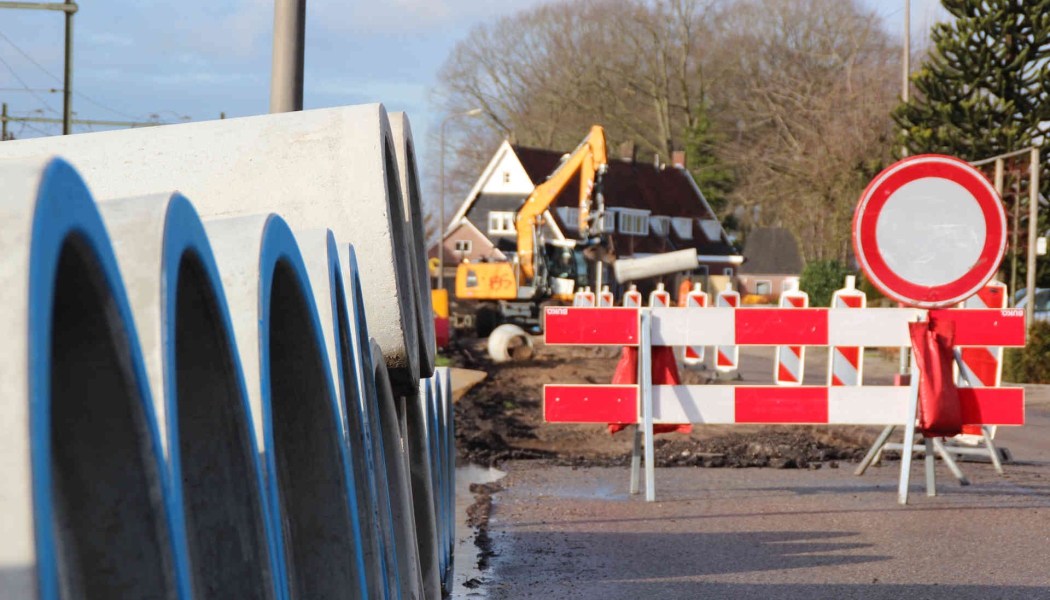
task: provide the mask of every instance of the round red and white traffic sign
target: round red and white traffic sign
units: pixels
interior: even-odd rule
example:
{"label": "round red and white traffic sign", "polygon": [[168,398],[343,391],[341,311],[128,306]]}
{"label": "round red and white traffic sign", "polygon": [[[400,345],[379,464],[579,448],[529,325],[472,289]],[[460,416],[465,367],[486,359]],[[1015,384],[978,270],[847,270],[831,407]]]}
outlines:
{"label": "round red and white traffic sign", "polygon": [[853,244],[858,261],[872,283],[888,297],[908,305],[924,308],[940,308],[961,302],[981,289],[997,271],[1004,255],[1006,243],[1006,218],[999,195],[981,172],[959,159],[938,155],[921,155],[902,160],[887,168],[871,182],[860,199],[853,221]]}

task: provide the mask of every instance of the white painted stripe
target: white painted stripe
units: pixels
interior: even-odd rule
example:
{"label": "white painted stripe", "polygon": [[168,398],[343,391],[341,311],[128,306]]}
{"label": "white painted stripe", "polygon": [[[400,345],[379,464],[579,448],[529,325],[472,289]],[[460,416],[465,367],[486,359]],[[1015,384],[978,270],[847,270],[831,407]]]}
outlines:
{"label": "white painted stripe", "polygon": [[906,421],[909,387],[903,386],[868,386],[864,387],[832,387],[828,389],[829,399],[828,412],[829,424],[850,425],[880,425],[901,424]]}
{"label": "white painted stripe", "polygon": [[879,347],[911,346],[908,330],[908,322],[917,320],[920,310],[909,308],[859,309],[836,308],[828,310],[828,341],[830,346],[858,347],[862,346]]}
{"label": "white painted stripe", "polygon": [[680,424],[684,423],[703,424],[733,424],[735,420],[735,388],[731,386],[709,385],[653,386],[654,422],[658,424]]}
{"label": "white painted stripe", "polygon": [[712,345],[721,345],[730,346],[735,345],[735,312],[739,309],[721,307],[707,308],[675,308],[652,308],[653,320],[652,344],[661,346]]}

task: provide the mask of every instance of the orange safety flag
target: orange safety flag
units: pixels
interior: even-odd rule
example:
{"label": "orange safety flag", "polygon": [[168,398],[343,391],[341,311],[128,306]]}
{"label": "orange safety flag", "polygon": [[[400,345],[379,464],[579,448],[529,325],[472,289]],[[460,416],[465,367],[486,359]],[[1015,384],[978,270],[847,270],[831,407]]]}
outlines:
{"label": "orange safety flag", "polygon": [[925,437],[952,437],[962,432],[962,411],[953,372],[954,352],[955,322],[946,320],[929,320],[931,321],[908,323],[913,351],[919,374],[919,428]]}
{"label": "orange safety flag", "polygon": [[[664,346],[653,346],[651,352],[652,376],[652,385],[679,385],[681,381],[672,347]],[[638,385],[638,348],[625,346],[612,379],[612,384],[631,385]],[[691,424],[659,424],[654,426],[654,434],[677,432],[690,433],[692,429]],[[627,428],[625,424],[609,423],[608,428],[611,434]]]}

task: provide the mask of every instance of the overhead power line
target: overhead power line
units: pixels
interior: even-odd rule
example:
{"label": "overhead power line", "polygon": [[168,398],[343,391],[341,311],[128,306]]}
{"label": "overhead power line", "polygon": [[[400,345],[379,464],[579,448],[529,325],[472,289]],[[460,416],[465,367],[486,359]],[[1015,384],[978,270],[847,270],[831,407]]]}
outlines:
{"label": "overhead power line", "polygon": [[29,93],[35,98],[45,107],[52,112],[56,114],[61,114],[52,107],[32,90],[18,74],[10,64],[1,57],[0,58],[0,63],[8,70],[18,83],[22,84],[22,91],[25,91]]}

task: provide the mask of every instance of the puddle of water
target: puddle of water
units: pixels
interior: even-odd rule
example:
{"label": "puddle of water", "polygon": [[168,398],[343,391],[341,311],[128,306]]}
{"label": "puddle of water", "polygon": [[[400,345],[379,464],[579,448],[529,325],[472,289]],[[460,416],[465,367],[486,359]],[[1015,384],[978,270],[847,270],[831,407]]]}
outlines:
{"label": "puddle of water", "polygon": [[474,496],[469,490],[470,484],[494,482],[504,477],[506,473],[494,468],[469,464],[456,468],[456,540],[454,560],[453,587],[450,598],[455,599],[475,599],[487,597],[485,584],[473,589],[464,586],[467,581],[486,581],[487,574],[477,569],[478,557],[478,548],[474,545],[475,531],[466,524],[467,517],[466,510],[474,501]]}

